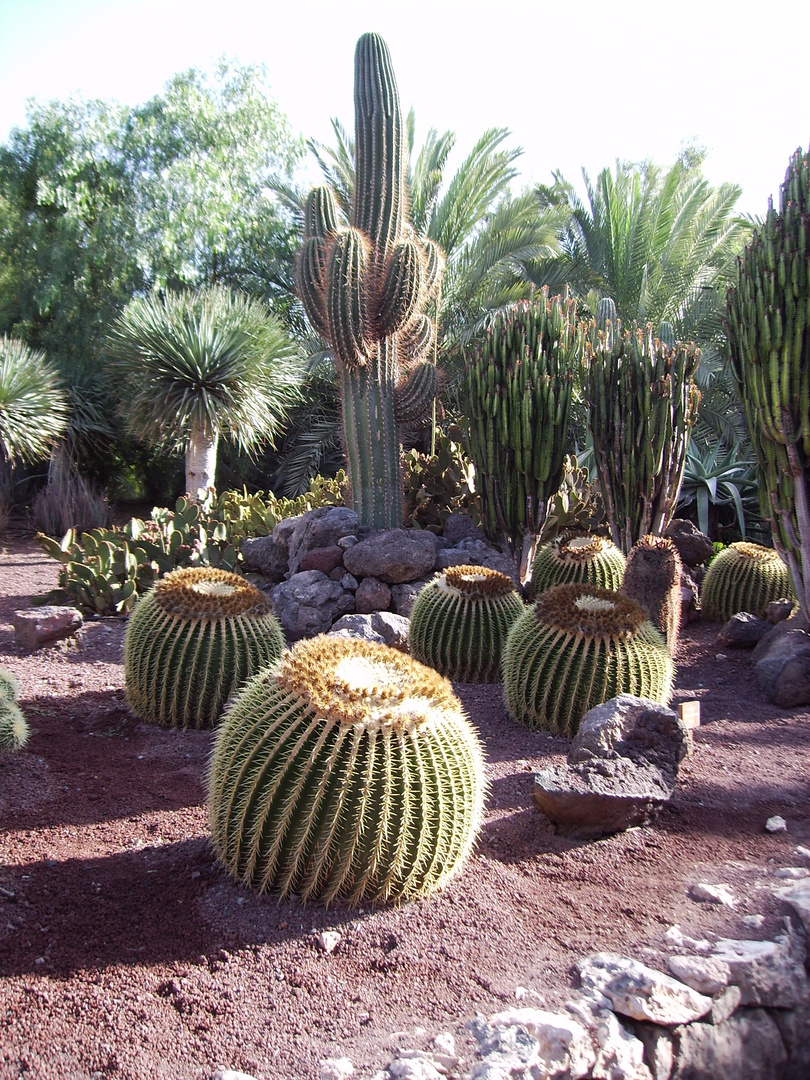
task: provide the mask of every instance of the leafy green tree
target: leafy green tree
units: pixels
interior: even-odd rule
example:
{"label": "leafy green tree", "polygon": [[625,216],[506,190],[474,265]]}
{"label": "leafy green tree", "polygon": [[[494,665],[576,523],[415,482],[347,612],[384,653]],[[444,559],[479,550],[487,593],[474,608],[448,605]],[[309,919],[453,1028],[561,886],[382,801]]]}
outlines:
{"label": "leafy green tree", "polygon": [[157,294],[131,300],[110,333],[109,347],[115,373],[121,377],[123,410],[130,433],[154,447],[181,451],[185,454],[186,489],[194,498],[199,490],[215,486],[217,444],[222,434],[248,453],[264,441],[273,439],[297,398],[300,378],[295,348],[282,324],[258,301],[216,284],[193,292]]}

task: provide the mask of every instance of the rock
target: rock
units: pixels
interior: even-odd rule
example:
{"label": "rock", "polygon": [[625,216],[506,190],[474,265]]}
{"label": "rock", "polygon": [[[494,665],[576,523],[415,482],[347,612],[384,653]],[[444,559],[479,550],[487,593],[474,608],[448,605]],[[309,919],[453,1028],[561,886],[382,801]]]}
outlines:
{"label": "rock", "polygon": [[356,592],[359,584],[356,578],[347,572],[345,572],[340,579],[341,586],[345,591]]}
{"label": "rock", "polygon": [[478,1042],[482,1061],[473,1068],[469,1080],[509,1080],[531,1074],[529,1070],[537,1069],[536,1075],[543,1075],[539,1070],[539,1043],[521,1026],[514,1026],[493,1028],[480,1017],[467,1025]]}
{"label": "rock", "polygon": [[336,543],[344,551],[358,543],[359,539],[356,535],[350,534],[339,538]]}
{"label": "rock", "polygon": [[693,900],[702,901],[706,901],[727,906],[732,908],[736,906],[736,899],[730,890],[729,886],[724,884],[713,885],[706,883],[696,883],[691,886],[689,890],[689,895]]}
{"label": "rock", "polygon": [[787,823],[785,819],[779,815],[775,815],[768,818],[765,824],[765,830],[770,833],[787,832]]}
{"label": "rock", "polygon": [[674,1064],[674,1041],[671,1032],[666,1028],[657,1025],[641,1022],[635,1022],[633,1026],[639,1039],[643,1043],[645,1054],[645,1060],[651,1072],[653,1080],[670,1080]]}
{"label": "rock", "polygon": [[[337,544],[326,547],[314,548],[304,553],[300,560],[299,571],[314,570],[320,570],[323,574],[329,575],[342,567],[343,551]],[[340,578],[346,572],[341,569]]]}
{"label": "rock", "polygon": [[259,573],[272,582],[281,582],[288,574],[290,539],[298,523],[300,516],[283,519],[276,525],[271,535],[266,537],[248,538],[243,541],[240,549],[243,557],[243,569],[245,573],[252,572]]}
{"label": "rock", "polygon": [[430,1055],[420,1051],[405,1051],[399,1053],[396,1059],[388,1065],[387,1070],[390,1077],[402,1080],[444,1080],[443,1072],[439,1071],[437,1064]]}
{"label": "rock", "polygon": [[[796,628],[788,631],[775,638],[765,654],[756,662],[755,673],[759,684],[771,702],[784,707],[791,707],[810,703],[810,634],[805,630]],[[778,631],[793,620],[789,620],[773,629]],[[775,631],[771,631],[762,641],[769,641]]]}
{"label": "rock", "polygon": [[318,945],[325,953],[329,954],[333,952],[339,943],[342,937],[340,932],[332,930],[325,930],[316,933],[314,936]]}
{"label": "rock", "polygon": [[530,1008],[513,1008],[493,1015],[488,1022],[495,1028],[508,1027],[521,1027],[536,1041],[538,1062],[548,1075],[555,1076],[562,1075],[578,1078],[587,1076],[594,1062],[593,1049],[586,1029],[571,1017]]}
{"label": "rock", "polygon": [[766,608],[766,619],[770,624],[775,625],[789,618],[795,605],[793,600],[786,598],[782,598],[770,602]]}
{"label": "rock", "polygon": [[594,758],[612,759],[625,758],[636,764],[651,764],[674,780],[679,764],[691,748],[691,736],[676,712],[657,702],[627,694],[622,694],[589,710],[582,719],[568,755],[569,764],[588,763]]}
{"label": "rock", "polygon": [[388,645],[404,652],[408,652],[408,640],[409,620],[391,612],[375,612],[371,614],[357,614],[344,616],[336,621],[329,633],[343,637],[355,637]]}
{"label": "rock", "polygon": [[410,583],[396,584],[391,587],[391,607],[395,613],[404,617],[410,618],[415,601],[421,590],[431,578],[422,578]]}
{"label": "rock", "polygon": [[610,1000],[614,1011],[634,1019],[670,1026],[689,1023],[709,1013],[712,1005],[711,998],[698,993],[678,980],[629,958],[609,953],[597,953],[578,961],[575,965],[580,974],[582,985],[596,989]]}
{"label": "rock", "polygon": [[722,1024],[693,1023],[674,1029],[677,1045],[676,1066],[671,1080],[773,1080],[781,1075],[781,1069],[787,1059],[787,1054],[777,1025],[763,1009],[739,1010]]}
{"label": "rock", "polygon": [[219,1070],[212,1075],[212,1080],[256,1080],[253,1076],[244,1072],[225,1069],[226,1070]]}
{"label": "rock", "polygon": [[378,533],[372,537],[361,541],[344,552],[344,564],[347,570],[357,578],[374,577],[388,584],[396,584],[418,580],[433,570],[436,559],[436,541],[432,533],[426,531],[397,529]]}
{"label": "rock", "polygon": [[795,853],[805,859],[810,859],[810,849],[801,845],[797,845],[795,849]]}
{"label": "rock", "polygon": [[717,636],[718,642],[723,645],[742,648],[752,648],[771,630],[770,623],[744,611],[736,614],[722,627]]}
{"label": "rock", "polygon": [[765,917],[761,914],[750,914],[742,916],[742,922],[747,926],[753,929],[757,929],[761,928],[765,921]]}
{"label": "rock", "polygon": [[492,547],[483,540],[468,537],[462,540],[454,547],[450,547],[438,551],[436,557],[436,569],[441,570],[452,566],[469,564],[484,566],[504,574],[512,579],[518,589],[520,589],[519,573],[517,565],[512,557]]}
{"label": "rock", "polygon": [[664,935],[667,941],[680,948],[687,948],[697,953],[709,953],[712,948],[712,943],[705,939],[695,939],[689,936],[684,935],[679,925],[675,924],[668,929]]}
{"label": "rock", "polygon": [[596,1059],[590,1074],[593,1080],[615,1080],[618,1076],[624,1080],[653,1080],[653,1075],[644,1060],[645,1048],[642,1042],[622,1025],[614,1014],[608,1010],[603,1010],[592,1035],[597,1047]]}
{"label": "rock", "polygon": [[278,585],[272,591],[271,596],[275,612],[289,641],[294,641],[328,631],[336,620],[354,609],[354,597],[320,571],[311,570],[294,574],[289,580]]}
{"label": "rock", "polygon": [[741,993],[741,1004],[745,1006],[759,1006],[777,1008],[792,1008],[801,1003],[808,995],[808,981],[803,961],[803,952],[799,958],[794,940],[787,936],[781,936],[775,941],[764,941],[721,939],[714,946],[711,958],[725,963],[730,970],[729,983],[739,986]]}
{"label": "rock", "polygon": [[481,529],[475,525],[470,515],[461,513],[450,514],[446,521],[443,530],[443,538],[450,547],[457,546],[460,541],[467,539],[484,540],[484,535]]}
{"label": "rock", "polygon": [[289,538],[289,552],[288,571],[291,576],[300,571],[302,559],[313,549],[336,546],[342,537],[356,534],[360,520],[354,510],[340,506],[318,508],[307,512],[293,519],[296,523]]}
{"label": "rock", "polygon": [[735,985],[727,987],[722,994],[713,998],[711,1017],[711,1021],[715,1026],[723,1022],[736,1011],[740,1004],[742,995],[739,987]]}
{"label": "rock", "polygon": [[790,905],[802,921],[806,933],[810,938],[810,881],[804,880],[799,883],[774,890],[774,895]]}
{"label": "rock", "polygon": [[461,1059],[456,1052],[456,1045],[454,1036],[449,1032],[439,1032],[433,1039],[433,1045],[435,1049],[433,1055],[434,1058],[445,1070],[450,1071],[457,1068],[461,1062]]}
{"label": "rock", "polygon": [[684,573],[681,578],[681,628],[692,622],[700,620],[699,601],[699,591],[697,585],[690,576]]}
{"label": "rock", "polygon": [[782,879],[798,880],[810,876],[810,870],[806,867],[803,866],[799,867],[785,867],[779,868],[774,871],[774,877]]}
{"label": "rock", "polygon": [[715,552],[711,541],[708,536],[699,531],[690,520],[673,518],[663,534],[674,542],[683,563],[688,567],[697,567],[706,562]]}
{"label": "rock", "polygon": [[776,1024],[787,1052],[788,1060],[782,1080],[807,1080],[810,1075],[810,999],[796,1009],[788,1010],[774,1010],[769,1014]]}
{"label": "rock", "polygon": [[346,1080],[355,1074],[355,1070],[352,1061],[347,1057],[321,1059],[319,1070],[319,1080]]}
{"label": "rock", "polygon": [[373,577],[366,577],[359,584],[355,593],[355,599],[356,609],[359,614],[369,614],[373,612],[387,610],[391,600],[391,591],[388,585]]}
{"label": "rock", "polygon": [[668,966],[673,975],[699,993],[710,996],[723,990],[729,985],[731,971],[727,964],[712,957],[701,957],[677,955],[668,958]]}
{"label": "rock", "polygon": [[15,641],[25,649],[33,651],[43,646],[71,636],[83,626],[83,617],[76,608],[68,606],[46,605],[35,609],[14,611],[11,619],[14,630]]}

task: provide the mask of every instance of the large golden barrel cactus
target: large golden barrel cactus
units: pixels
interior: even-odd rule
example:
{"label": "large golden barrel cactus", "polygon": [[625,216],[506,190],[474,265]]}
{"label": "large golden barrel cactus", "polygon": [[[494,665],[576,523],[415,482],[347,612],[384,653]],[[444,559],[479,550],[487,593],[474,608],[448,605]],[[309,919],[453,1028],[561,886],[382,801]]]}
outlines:
{"label": "large golden barrel cactus", "polygon": [[230,704],[218,732],[209,776],[209,818],[213,842],[221,862],[234,877],[258,890],[357,903],[420,898],[444,884],[460,867],[472,846],[481,823],[486,788],[480,743],[447,679],[395,649],[361,640],[321,636],[298,642],[278,663],[256,676]]}
{"label": "large golden barrel cactus", "polygon": [[525,607],[511,579],[504,574],[481,566],[459,565],[442,571],[420,592],[412,611],[409,632],[409,648],[415,659],[435,669],[450,679],[467,682],[494,682],[500,678],[500,662],[508,631]]}
{"label": "large golden barrel cactus", "polygon": [[706,620],[725,622],[741,611],[764,619],[767,606],[771,601],[782,598],[797,599],[788,568],[775,549],[744,541],[731,544],[718,553],[709,565],[701,589],[701,613]]}
{"label": "large golden barrel cactus", "polygon": [[536,596],[555,585],[573,583],[586,583],[617,591],[621,585],[626,563],[626,556],[611,540],[597,535],[567,532],[554,540],[541,546],[534,561],[531,582],[531,596]]}
{"label": "large golden barrel cactus", "polygon": [[672,692],[674,665],[663,638],[636,603],[619,593],[586,584],[569,584],[551,587],[512,626],[502,660],[505,697],[510,716],[529,727],[573,737],[585,712],[623,692],[668,704]]}
{"label": "large golden barrel cactus", "polygon": [[142,719],[155,724],[185,728],[210,728],[218,721],[229,694],[281,654],[285,643],[280,625],[272,611],[269,598],[239,575],[208,567],[180,569],[163,577],[137,604],[128,624],[124,648],[125,690],[131,710]]}

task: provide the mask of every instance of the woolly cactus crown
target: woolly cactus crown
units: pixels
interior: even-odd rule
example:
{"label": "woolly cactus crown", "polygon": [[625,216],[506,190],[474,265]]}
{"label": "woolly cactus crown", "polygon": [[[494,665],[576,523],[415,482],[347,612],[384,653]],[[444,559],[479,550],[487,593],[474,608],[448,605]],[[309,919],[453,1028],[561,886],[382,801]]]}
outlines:
{"label": "woolly cactus crown", "polygon": [[515,590],[514,582],[506,575],[492,569],[480,566],[463,564],[448,568],[433,581],[436,587],[453,591],[460,597],[473,600],[507,595]]}
{"label": "woolly cactus crown", "polygon": [[577,582],[588,582],[608,589],[618,589],[621,584],[626,562],[625,556],[611,540],[600,536],[567,531],[555,540],[541,546],[535,559],[532,572],[531,588],[534,595],[558,584]]}
{"label": "woolly cactus crown", "polygon": [[154,599],[161,609],[167,613],[185,619],[215,619],[235,617],[240,615],[259,617],[271,611],[271,602],[267,596],[241,576],[222,570],[209,567],[195,567],[176,570],[158,581],[154,588]]}

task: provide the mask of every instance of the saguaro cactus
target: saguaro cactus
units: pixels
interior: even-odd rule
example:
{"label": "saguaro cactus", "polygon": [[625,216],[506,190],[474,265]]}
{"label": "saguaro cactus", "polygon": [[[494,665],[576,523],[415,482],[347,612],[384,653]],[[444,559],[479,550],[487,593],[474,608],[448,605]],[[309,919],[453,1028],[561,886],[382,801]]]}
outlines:
{"label": "saguaro cactus", "polygon": [[654,337],[652,324],[623,331],[620,320],[600,331],[592,321],[585,345],[586,387],[597,475],[614,543],[626,553],[646,534],[661,535],[673,513],[681,485],[691,427],[696,418],[700,395],[693,378],[701,353],[693,343],[668,346]]}
{"label": "saguaro cactus", "polygon": [[489,538],[521,553],[521,580],[529,574],[549,499],[558,491],[563,474],[566,438],[578,341],[575,326],[575,302],[566,296],[550,298],[546,286],[534,303],[519,303],[503,313],[498,313],[483,339],[475,343],[465,358],[464,394],[468,424],[467,437],[482,499],[483,525]]}
{"label": "saguaro cactus", "polygon": [[771,201],[764,225],[755,234],[737,264],[737,284],[727,294],[727,331],[737,388],[745,406],[751,440],[757,454],[762,479],[761,510],[772,526],[775,546],[788,565],[802,611],[810,619],[810,150],[805,154],[799,148],[792,157],[781,190],[780,213],[775,212]]}
{"label": "saguaro cactus", "polygon": [[351,503],[362,523],[386,530],[402,524],[399,423],[427,416],[439,385],[436,369],[429,357],[436,329],[425,309],[437,294],[444,259],[435,243],[417,240],[406,213],[405,144],[399,98],[387,46],[377,34],[365,34],[359,39],[355,54],[356,179],[349,225],[340,222],[336,199],[328,186],[313,189],[306,204],[304,238],[296,269],[297,289],[313,327],[331,346],[338,368],[343,414],[343,434],[349,474]]}

